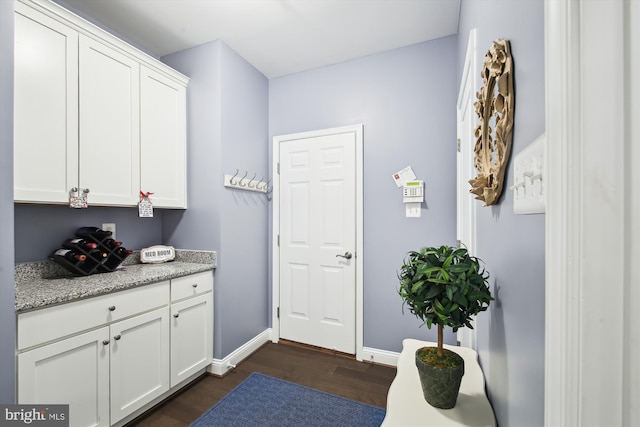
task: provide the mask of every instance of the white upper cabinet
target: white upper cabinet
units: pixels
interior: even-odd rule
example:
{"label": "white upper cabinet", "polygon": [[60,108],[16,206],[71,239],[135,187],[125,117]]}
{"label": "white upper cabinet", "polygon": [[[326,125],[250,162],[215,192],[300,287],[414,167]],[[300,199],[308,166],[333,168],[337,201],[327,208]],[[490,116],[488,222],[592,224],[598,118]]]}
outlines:
{"label": "white upper cabinet", "polygon": [[14,124],[14,197],[16,201],[34,201],[55,203],[68,202],[70,188],[78,186],[78,167],[66,167],[78,163],[78,48],[78,32],[16,1],[15,27]]}
{"label": "white upper cabinet", "polygon": [[136,206],[141,191],[154,193],[151,198],[155,207],[186,208],[186,87],[188,79],[176,71],[69,12],[49,0],[20,0],[16,2],[15,47],[14,196],[15,202],[69,204],[69,192],[88,190],[88,205],[111,206]]}
{"label": "white upper cabinet", "polygon": [[139,199],[140,181],[140,90],[139,63],[131,58],[87,36],[80,35],[79,43],[79,111],[80,115],[79,126],[80,143],[79,164],[79,180],[81,187],[89,189],[89,203],[96,203],[106,205],[135,205]]}
{"label": "white upper cabinet", "polygon": [[155,207],[180,208],[186,208],[186,87],[182,84],[167,76],[146,67],[142,67],[140,80],[141,98],[141,119],[140,123],[141,147],[141,188],[143,192],[153,192],[151,199]]}

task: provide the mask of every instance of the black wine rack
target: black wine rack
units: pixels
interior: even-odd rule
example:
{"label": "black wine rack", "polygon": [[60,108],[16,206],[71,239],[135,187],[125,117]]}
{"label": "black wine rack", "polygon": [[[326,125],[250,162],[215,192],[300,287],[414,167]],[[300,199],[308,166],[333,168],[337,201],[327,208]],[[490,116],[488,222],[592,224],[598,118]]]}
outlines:
{"label": "black wine rack", "polygon": [[[73,274],[81,276],[85,276],[100,273],[113,272],[129,255],[124,247],[120,246],[115,248],[108,247],[105,243],[106,240],[111,238],[112,232],[100,230],[99,232],[90,234],[76,234],[77,238],[85,239],[89,243],[93,243],[97,244],[97,248],[90,250],[108,254],[107,256],[100,259],[86,249],[79,247],[73,249],[75,252],[86,256],[86,260],[74,264],[63,258],[50,256],[49,259],[60,265]],[[116,251],[119,247],[123,249],[124,254],[117,254]]]}

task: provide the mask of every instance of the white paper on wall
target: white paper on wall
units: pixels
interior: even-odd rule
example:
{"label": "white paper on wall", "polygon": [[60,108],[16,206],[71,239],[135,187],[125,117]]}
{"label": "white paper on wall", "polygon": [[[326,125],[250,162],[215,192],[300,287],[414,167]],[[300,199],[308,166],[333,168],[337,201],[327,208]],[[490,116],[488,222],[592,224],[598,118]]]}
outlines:
{"label": "white paper on wall", "polygon": [[401,187],[405,185],[407,181],[412,181],[416,179],[416,176],[411,167],[412,166],[408,166],[403,169],[399,171],[392,175],[397,187]]}

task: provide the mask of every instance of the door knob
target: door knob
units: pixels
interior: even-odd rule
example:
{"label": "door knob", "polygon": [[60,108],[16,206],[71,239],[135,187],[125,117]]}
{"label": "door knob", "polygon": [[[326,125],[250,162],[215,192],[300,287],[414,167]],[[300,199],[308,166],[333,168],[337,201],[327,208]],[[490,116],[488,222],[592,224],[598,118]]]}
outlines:
{"label": "door knob", "polygon": [[350,259],[352,258],[352,254],[348,251],[343,254],[344,255],[340,254],[336,255],[336,257],[342,257],[346,259]]}

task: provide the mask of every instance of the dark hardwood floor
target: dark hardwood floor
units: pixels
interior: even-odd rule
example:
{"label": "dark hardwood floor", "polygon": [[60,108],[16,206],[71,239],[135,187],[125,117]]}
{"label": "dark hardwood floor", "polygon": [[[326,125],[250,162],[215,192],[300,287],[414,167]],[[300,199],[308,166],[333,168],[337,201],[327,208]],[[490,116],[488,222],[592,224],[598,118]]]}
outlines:
{"label": "dark hardwood floor", "polygon": [[388,389],[396,374],[396,368],[356,361],[353,357],[290,343],[267,343],[256,352],[237,366],[234,370],[222,378],[206,375],[197,380],[174,396],[128,424],[128,426],[169,427],[187,426],[245,379],[254,371],[376,406],[385,408]]}

